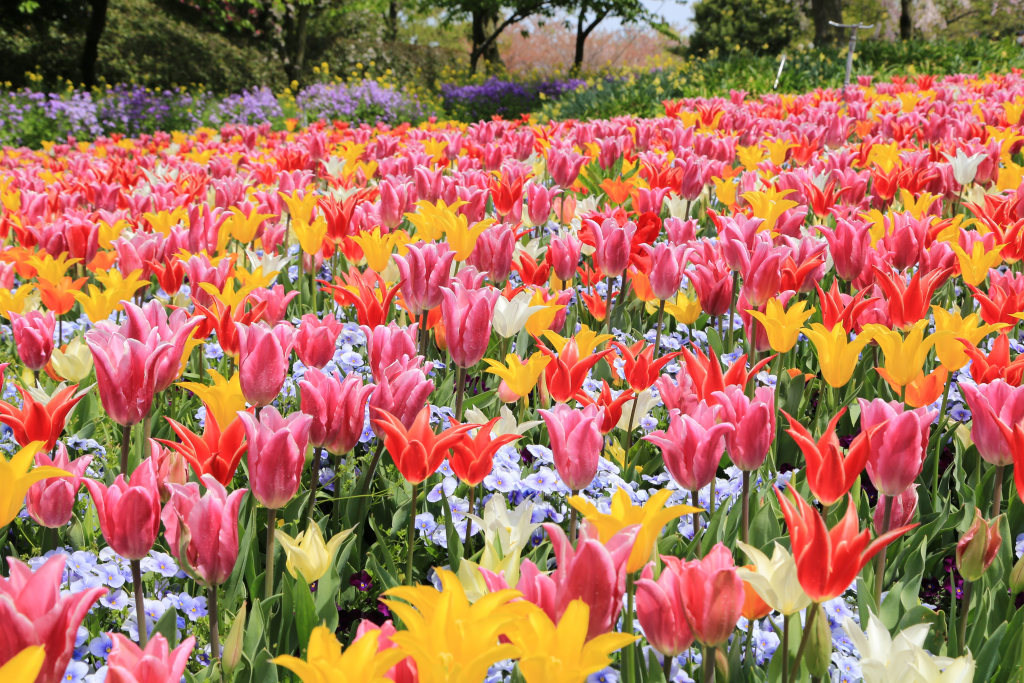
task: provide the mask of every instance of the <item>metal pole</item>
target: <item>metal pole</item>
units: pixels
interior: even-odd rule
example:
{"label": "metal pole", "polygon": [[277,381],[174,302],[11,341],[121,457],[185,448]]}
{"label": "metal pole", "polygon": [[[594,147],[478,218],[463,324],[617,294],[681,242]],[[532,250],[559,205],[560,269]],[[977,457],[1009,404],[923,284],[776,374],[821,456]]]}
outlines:
{"label": "metal pole", "polygon": [[854,24],[842,24],[831,21],[828,23],[833,27],[850,29],[850,38],[846,63],[846,69],[844,81],[844,95],[845,89],[849,86],[852,72],[852,67],[853,57],[856,48],[857,34],[857,30],[874,28],[874,25]]}

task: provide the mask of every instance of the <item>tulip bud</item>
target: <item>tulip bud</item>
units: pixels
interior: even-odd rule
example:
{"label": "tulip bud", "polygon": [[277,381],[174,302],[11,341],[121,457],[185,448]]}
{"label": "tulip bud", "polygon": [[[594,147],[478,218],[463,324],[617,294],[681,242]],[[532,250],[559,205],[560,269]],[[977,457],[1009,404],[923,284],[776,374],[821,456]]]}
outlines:
{"label": "tulip bud", "polygon": [[520,399],[519,395],[512,391],[503,379],[498,388],[497,393],[498,397],[505,403],[514,403]]}
{"label": "tulip bud", "polygon": [[222,656],[222,664],[226,679],[231,681],[231,674],[240,661],[243,649],[242,647],[243,643],[244,629],[246,620],[246,603],[243,601],[241,606],[236,615],[230,631],[225,641]]}
{"label": "tulip bud", "polygon": [[956,553],[956,563],[959,572],[966,581],[976,581],[982,577],[995,558],[1002,542],[1002,538],[999,529],[1003,515],[998,516],[990,522],[986,521],[976,508],[974,522],[957,544]]}
{"label": "tulip bud", "polygon": [[1010,585],[1011,593],[1015,595],[1016,594],[1024,591],[1024,556],[1016,562],[1010,577]]}
{"label": "tulip bud", "polygon": [[832,652],[832,635],[827,616],[823,607],[819,604],[817,608],[817,613],[811,626],[811,632],[808,637],[807,648],[805,654],[805,662],[812,677],[824,678],[828,675]]}
{"label": "tulip bud", "polygon": [[725,681],[729,680],[729,668],[728,653],[726,649],[721,647],[715,648],[715,660],[716,680]]}

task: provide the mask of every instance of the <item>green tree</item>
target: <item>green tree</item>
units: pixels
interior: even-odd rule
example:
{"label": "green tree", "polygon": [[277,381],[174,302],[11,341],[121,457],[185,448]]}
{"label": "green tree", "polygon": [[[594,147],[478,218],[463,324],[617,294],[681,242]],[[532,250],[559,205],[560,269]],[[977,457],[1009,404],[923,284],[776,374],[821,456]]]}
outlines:
{"label": "green tree", "polygon": [[694,7],[694,21],[696,28],[689,45],[688,52],[693,55],[706,56],[714,50],[723,55],[738,49],[745,49],[754,53],[778,54],[791,42],[798,32],[798,19],[795,7],[786,0],[701,0]]}

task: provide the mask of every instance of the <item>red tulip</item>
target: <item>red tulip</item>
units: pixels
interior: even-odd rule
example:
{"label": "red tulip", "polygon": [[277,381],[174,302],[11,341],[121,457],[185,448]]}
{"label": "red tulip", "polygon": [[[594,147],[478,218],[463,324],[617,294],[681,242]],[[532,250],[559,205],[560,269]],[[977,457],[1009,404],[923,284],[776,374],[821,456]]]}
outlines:
{"label": "red tulip", "polygon": [[678,591],[683,611],[695,638],[706,646],[716,647],[725,643],[733,633],[741,614],[745,599],[743,584],[736,571],[731,552],[718,542],[705,557],[699,560],[683,562],[677,558],[664,558],[667,566],[672,567],[678,582]]}
{"label": "red tulip", "polygon": [[366,283],[362,277],[356,278],[354,284],[358,290],[358,295],[351,292],[336,278],[336,284],[329,284],[324,281],[319,281],[326,285],[321,291],[332,291],[336,302],[342,306],[354,306],[360,325],[374,327],[386,324],[392,302],[395,296],[405,283],[405,278],[390,289],[386,289],[384,282],[378,277],[378,283],[384,298],[378,299],[372,288]]}
{"label": "red tulip", "polygon": [[864,321],[860,319],[863,312],[872,307],[877,298],[864,299],[868,290],[862,290],[852,297],[839,291],[837,281],[833,280],[832,286],[827,296],[815,282],[815,286],[818,292],[824,326],[829,330],[833,330],[837,323],[842,322],[845,331],[849,334],[858,322],[863,323]]}
{"label": "red tulip", "polygon": [[181,455],[189,464],[197,477],[212,475],[222,486],[228,486],[232,481],[239,462],[246,452],[245,429],[241,419],[236,417],[227,427],[222,429],[211,411],[207,408],[205,427],[202,436],[196,435],[183,425],[169,417],[165,418],[182,443],[161,439],[156,440]]}
{"label": "red tulip", "polygon": [[[202,480],[208,492],[200,498],[198,484],[191,482],[184,485],[172,485],[172,497],[161,513],[169,550],[185,567],[186,571],[207,588],[217,586],[227,581],[233,571],[239,551],[238,532],[238,515],[240,503],[248,489],[237,489],[229,495],[223,486],[211,475],[203,475]],[[181,557],[180,550],[185,550],[185,558]]]}
{"label": "red tulip", "polygon": [[785,412],[781,411],[790,423],[790,429],[786,431],[794,440],[800,448],[805,457],[807,481],[813,495],[822,505],[831,506],[838,502],[847,494],[856,479],[860,477],[871,451],[871,438],[879,429],[869,429],[861,432],[852,442],[848,454],[844,457],[838,440],[835,434],[835,428],[846,409],[842,408],[832,419],[817,442],[803,425]]}
{"label": "red tulip", "polygon": [[575,338],[570,338],[563,347],[561,353],[556,353],[540,345],[539,350],[553,360],[545,368],[546,387],[552,399],[558,403],[567,403],[578,395],[582,390],[582,386],[590,371],[598,361],[613,352],[611,348],[597,353],[593,353],[583,359],[579,359],[579,348]]}
{"label": "red tulip", "polygon": [[598,427],[602,435],[607,435],[615,428],[622,416],[623,410],[623,405],[635,396],[633,389],[625,389],[613,400],[608,382],[602,379],[602,389],[597,398],[593,399],[587,394],[581,390],[575,396],[576,400],[584,406],[596,406],[602,410],[602,420]]}
{"label": "red tulip", "polygon": [[373,421],[382,431],[386,450],[391,454],[396,466],[405,479],[412,484],[420,484],[438,469],[447,456],[449,450],[462,439],[464,433],[478,426],[470,424],[452,427],[436,436],[430,427],[430,407],[423,407],[408,431],[399,419],[387,411],[378,409],[375,414],[379,417]]}
{"label": "red tulip", "polygon": [[159,263],[152,261],[147,261],[146,264],[153,272],[156,276],[161,289],[167,294],[171,296],[176,295],[182,286],[185,273],[185,269],[180,260],[176,257],[172,257],[164,263]]}
{"label": "red tulip", "polygon": [[896,273],[885,273],[873,264],[872,269],[875,273],[877,285],[885,292],[888,313],[894,327],[899,329],[908,330],[927,315],[934,292],[949,276],[953,271],[952,267],[934,270],[922,277],[920,271],[914,273],[908,286],[901,275]]}
{"label": "red tulip", "polygon": [[625,363],[623,370],[626,377],[626,382],[632,390],[638,393],[650,388],[658,378],[662,368],[669,364],[680,353],[669,353],[654,361],[654,345],[648,346],[645,340],[641,339],[631,346],[627,346],[621,342],[613,341],[611,345],[618,349]]}
{"label": "red tulip", "polygon": [[23,397],[21,410],[4,401],[0,401],[0,421],[12,428],[15,440],[23,447],[34,441],[41,441],[45,443],[41,451],[50,452],[63,432],[70,413],[87,392],[76,395],[77,384],[59,390],[45,402],[36,400],[37,392],[27,391],[20,386],[16,387]]}
{"label": "red tulip", "polygon": [[991,351],[987,355],[977,346],[968,340],[962,338],[958,338],[964,345],[964,352],[971,358],[970,373],[975,382],[979,384],[988,384],[1000,379],[1013,386],[1020,386],[1024,372],[1024,354],[1019,355],[1011,361],[1009,350],[1009,340],[1007,335],[1000,333],[993,342]]}
{"label": "red tulip", "polygon": [[[464,432],[462,439],[453,446],[449,464],[458,478],[469,486],[477,486],[492,472],[494,455],[500,448],[521,438],[519,435],[505,434],[493,439],[491,431],[494,425],[500,418],[495,417],[485,425],[473,425],[478,428],[476,437]],[[452,421],[453,426],[459,426],[457,422]]]}
{"label": "red tulip", "polygon": [[679,353],[686,365],[686,372],[693,381],[693,389],[699,399],[710,404],[715,404],[714,392],[725,391],[725,386],[734,385],[746,390],[747,382],[776,357],[770,356],[760,361],[747,372],[747,354],[742,354],[722,375],[722,365],[719,361],[714,349],[709,349],[711,354],[710,358],[694,344],[692,353],[684,347]]}

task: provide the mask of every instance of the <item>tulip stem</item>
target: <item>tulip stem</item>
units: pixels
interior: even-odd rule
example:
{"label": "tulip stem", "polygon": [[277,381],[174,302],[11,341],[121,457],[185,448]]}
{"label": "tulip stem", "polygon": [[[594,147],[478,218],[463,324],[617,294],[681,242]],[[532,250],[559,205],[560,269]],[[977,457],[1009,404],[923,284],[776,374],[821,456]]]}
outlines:
{"label": "tulip stem", "polygon": [[[814,621],[818,611],[819,611],[817,603],[812,602],[808,608],[808,614],[804,625],[801,639],[792,669],[790,683],[796,683],[799,673],[800,662],[814,627]],[[782,683],[786,683],[785,678]]]}
{"label": "tulip stem", "polygon": [[671,679],[672,665],[675,658],[674,656],[664,655],[663,658],[663,667],[662,665],[664,679],[665,683],[670,683]]}
{"label": "tulip stem", "polygon": [[744,543],[749,543],[749,494],[750,472],[745,470],[742,473],[742,495],[741,502],[742,506],[741,519],[741,536]]}
{"label": "tulip stem", "polygon": [[[470,547],[471,527],[473,522],[471,518],[467,517],[467,525],[464,546],[466,557],[471,557],[472,553]],[[467,510],[469,514],[473,514],[474,510],[475,496],[475,486],[470,485],[468,495],[468,506]]]}
{"label": "tulip stem", "polygon": [[130,565],[133,581],[133,588],[136,607],[136,611],[139,639],[139,647],[144,650],[148,642],[148,629],[146,623],[146,616],[140,564],[140,560],[131,560]]}
{"label": "tulip stem", "polygon": [[304,271],[304,252],[300,249],[298,256],[298,275],[296,281],[298,292],[296,299],[298,303],[298,311],[300,318],[303,311],[303,293],[302,291]]}
{"label": "tulip stem", "polygon": [[267,532],[266,558],[265,579],[265,600],[269,599],[273,594],[274,582],[274,565],[276,510],[275,508],[268,509]]}
{"label": "tulip stem", "polygon": [[[698,539],[698,530],[701,529],[700,522],[699,513],[696,511],[692,513],[693,537],[694,539]],[[691,491],[691,505],[695,508],[699,508],[699,502],[698,491]],[[695,548],[696,555],[699,559],[701,556],[701,543],[699,539]]]}
{"label": "tulip stem", "polygon": [[130,448],[131,434],[131,425],[127,424],[122,427],[121,451],[120,464],[120,472],[127,480],[128,474],[128,465]]}
{"label": "tulip stem", "polygon": [[[881,606],[881,595],[883,586],[887,546],[883,546],[878,554],[876,564],[875,591],[875,601],[878,608],[878,614],[880,614]],[[885,535],[889,530],[894,496],[885,496],[882,526],[880,531],[880,535]]]}
{"label": "tulip stem", "polygon": [[220,657],[220,645],[218,627],[218,615],[217,586],[214,585],[207,588],[210,636],[211,658],[211,662],[217,661]]}
{"label": "tulip stem", "polygon": [[319,479],[320,464],[324,448],[321,446],[314,451],[311,467],[311,472],[310,487],[305,515],[306,519],[305,529],[308,531],[313,522],[312,517],[312,510],[315,505]]}
{"label": "tulip stem", "polygon": [[613,308],[612,278],[607,275],[605,279],[606,283],[606,317],[607,327],[606,334],[611,334],[611,324],[612,326],[611,316]]}
{"label": "tulip stem", "polygon": [[428,343],[427,317],[428,319],[427,311],[423,311],[421,314],[420,327],[420,355],[422,356],[424,363],[427,359]]}
{"label": "tulip stem", "polygon": [[658,358],[660,355],[660,341],[662,334],[662,328],[665,308],[666,304],[666,300],[660,300],[656,332],[656,336],[654,344],[654,349],[653,358]]}
{"label": "tulip stem", "polygon": [[703,663],[704,667],[704,676],[703,683],[713,683],[715,679],[715,655],[716,647],[708,646],[704,654],[704,659]]}
{"label": "tulip stem", "polygon": [[[626,447],[624,456],[628,467],[630,461],[629,458],[629,452],[632,447],[632,441],[634,425],[634,422],[639,401],[639,397],[637,394],[633,399],[633,403],[630,415],[626,437]],[[629,472],[625,473],[628,477]]]}
{"label": "tulip stem", "polygon": [[755,654],[753,646],[753,636],[754,624],[756,620],[752,619],[748,619],[746,645],[744,665],[744,669],[752,668],[755,661]]}
{"label": "tulip stem", "polygon": [[[340,471],[342,463],[342,456],[335,453],[334,462],[334,499],[331,524],[334,529],[334,534],[341,530],[341,495],[340,493],[341,483]],[[371,471],[370,477],[374,476]]]}
{"label": "tulip stem", "polygon": [[407,556],[407,565],[405,581],[406,585],[410,586],[414,585],[413,579],[414,563],[414,536],[418,489],[418,484],[413,483],[412,486],[412,493],[410,503],[410,511],[409,516],[407,541],[408,545]]}
{"label": "tulip stem", "polygon": [[462,422],[463,416],[463,410],[464,394],[466,375],[466,369],[461,367],[457,367],[455,380],[456,386],[456,393],[455,414],[457,422]]}
{"label": "tulip stem", "polygon": [[[626,593],[627,601],[625,611],[623,618],[623,634],[632,635],[634,631],[633,621],[634,611],[634,600],[635,586],[633,574],[627,571],[626,580]],[[635,677],[635,650],[634,643],[630,643],[624,650],[623,655],[623,678],[628,683],[634,683]]]}
{"label": "tulip stem", "polygon": [[[941,430],[937,436],[937,441],[933,466],[932,496],[933,506],[936,510],[939,508],[938,488],[939,478],[939,462],[942,450],[943,440]],[[938,425],[941,427],[943,419],[946,414],[949,393],[955,372],[951,372],[947,374],[947,379],[942,397],[938,419]]]}
{"label": "tulip stem", "polygon": [[[961,610],[957,630],[958,657],[967,650],[965,641],[967,624],[968,620],[972,588],[972,582],[965,579],[963,589],[963,595],[961,599]],[[952,587],[955,595],[955,583]]]}
{"label": "tulip stem", "polygon": [[143,434],[141,459],[144,460],[151,456],[150,438],[152,434],[152,414],[154,410],[154,406],[151,406],[150,410],[143,419]]}
{"label": "tulip stem", "polygon": [[728,347],[727,352],[731,354],[734,349],[734,318],[736,301],[738,293],[738,281],[736,271],[732,271],[732,294],[730,302],[730,306],[728,322],[729,327],[728,332]]}
{"label": "tulip stem", "polygon": [[1005,465],[997,465],[995,474],[991,515],[990,515],[993,519],[999,515],[1001,504],[1001,495],[1002,491]]}
{"label": "tulip stem", "polygon": [[792,615],[783,615],[783,627],[781,649],[783,654],[782,659],[782,674],[780,680],[784,683],[788,683],[789,677],[789,623]]}
{"label": "tulip stem", "polygon": [[[577,538],[577,519],[578,511],[574,506],[570,514],[569,533],[569,539],[571,544],[575,546]],[[572,490],[572,497],[578,496],[579,490]]]}

